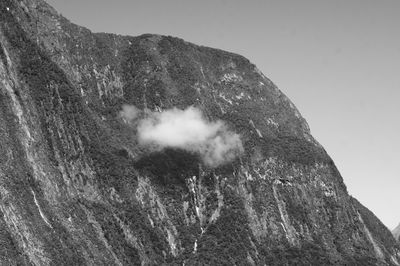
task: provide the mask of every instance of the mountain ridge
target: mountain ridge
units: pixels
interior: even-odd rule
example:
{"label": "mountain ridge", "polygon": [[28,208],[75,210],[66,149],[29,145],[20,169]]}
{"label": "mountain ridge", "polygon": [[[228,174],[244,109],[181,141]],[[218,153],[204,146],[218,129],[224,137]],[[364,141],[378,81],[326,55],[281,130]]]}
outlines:
{"label": "mountain ridge", "polygon": [[[70,22],[41,0],[5,1],[0,2],[1,21],[0,34],[1,113],[0,117],[1,213],[0,226],[1,244],[0,259],[3,264],[38,265],[92,265],[227,264],[254,265],[301,265],[320,264],[399,265],[399,247],[381,236],[390,233],[373,214],[349,196],[339,172],[326,152],[311,135],[307,124],[293,104],[278,88],[244,57],[219,50],[195,45],[174,37],[149,34],[133,37],[91,32]],[[214,168],[208,167],[190,152],[180,149],[153,150],[139,144],[135,125],[121,119],[120,112],[125,104],[132,105],[145,115],[152,112],[165,112],[174,108],[185,110],[191,106],[198,108],[208,122],[223,121],[230,130],[241,136],[244,152],[232,161]]]}

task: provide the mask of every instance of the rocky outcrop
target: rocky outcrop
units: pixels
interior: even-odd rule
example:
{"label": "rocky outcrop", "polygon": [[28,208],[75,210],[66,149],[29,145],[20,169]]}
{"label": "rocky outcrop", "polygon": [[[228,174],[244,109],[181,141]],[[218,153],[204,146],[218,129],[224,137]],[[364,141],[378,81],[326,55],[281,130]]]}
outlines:
{"label": "rocky outcrop", "polygon": [[400,224],[394,229],[393,229],[392,233],[396,240],[399,241],[400,241]]}
{"label": "rocky outcrop", "polygon": [[[2,265],[319,265],[399,265],[400,249],[389,232],[371,212],[349,196],[341,176],[331,159],[311,135],[307,124],[287,97],[248,60],[238,55],[192,44],[173,37],[150,35],[131,37],[108,34],[95,34],[66,20],[42,0],[1,0],[0,5],[0,212],[0,260]],[[208,121],[224,121],[229,130],[240,135],[244,151],[232,161],[213,167],[204,164],[197,154],[181,149],[152,150],[138,143],[136,128],[119,115],[124,104],[135,105],[142,113],[161,112],[173,108],[184,109],[192,105],[201,110]]]}

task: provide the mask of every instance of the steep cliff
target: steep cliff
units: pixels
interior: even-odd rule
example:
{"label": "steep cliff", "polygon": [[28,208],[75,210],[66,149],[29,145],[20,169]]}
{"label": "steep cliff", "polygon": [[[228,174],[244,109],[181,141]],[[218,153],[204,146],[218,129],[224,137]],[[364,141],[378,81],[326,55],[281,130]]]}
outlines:
{"label": "steep cliff", "polygon": [[[311,135],[307,124],[287,97],[249,61],[241,56],[219,50],[198,46],[173,37],[150,35],[131,37],[108,34],[95,34],[70,22],[41,0],[1,0],[0,5],[0,212],[0,265],[236,265],[399,265],[400,249],[389,232],[371,212],[349,196],[339,172],[325,151]],[[217,165],[206,164],[195,152],[178,148],[152,149],[139,143],[137,128],[119,114],[124,105],[134,106],[144,115],[176,108],[182,110],[192,106],[201,111],[208,122],[223,121],[225,127],[239,136],[243,147],[236,157]]]}

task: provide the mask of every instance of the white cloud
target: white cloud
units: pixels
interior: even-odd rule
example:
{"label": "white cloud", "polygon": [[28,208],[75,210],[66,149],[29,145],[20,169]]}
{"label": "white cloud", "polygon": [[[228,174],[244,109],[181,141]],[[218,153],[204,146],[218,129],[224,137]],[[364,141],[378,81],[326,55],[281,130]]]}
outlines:
{"label": "white cloud", "polygon": [[122,109],[119,114],[127,123],[131,122],[137,118],[139,114],[140,111],[134,106],[132,105],[124,105],[123,104]]}
{"label": "white cloud", "polygon": [[[161,112],[150,112],[142,119],[137,122],[137,128],[139,144],[155,148],[160,150],[166,148],[174,148],[181,149],[199,154],[206,165],[210,167],[215,167],[224,163],[231,161],[243,152],[243,147],[239,135],[229,130],[223,121],[220,120],[212,122],[205,119],[200,109],[194,107],[190,107],[184,110],[175,108]],[[128,122],[137,118],[138,114],[137,108],[133,106],[124,106],[121,114]]]}

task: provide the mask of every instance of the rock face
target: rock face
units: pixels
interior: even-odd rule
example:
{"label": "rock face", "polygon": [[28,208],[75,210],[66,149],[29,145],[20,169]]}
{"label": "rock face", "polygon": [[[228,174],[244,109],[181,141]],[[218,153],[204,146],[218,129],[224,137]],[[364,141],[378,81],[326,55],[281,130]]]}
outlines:
{"label": "rock face", "polygon": [[[107,34],[95,34],[70,22],[41,0],[1,0],[0,5],[0,209],[0,265],[334,265],[400,265],[400,249],[391,234],[371,212],[349,196],[340,174],[331,159],[311,135],[307,124],[287,97],[248,60],[235,54],[191,44],[177,38],[154,35],[130,37]],[[134,105],[142,112],[161,112],[175,107],[182,110],[192,105],[201,110],[208,121],[222,120],[231,131],[239,134],[243,145],[243,153],[232,161],[213,167],[206,166],[196,154],[180,149],[152,150],[139,144],[135,127],[119,115],[124,104]]]}
{"label": "rock face", "polygon": [[393,235],[397,241],[400,241],[400,223],[392,232]]}

